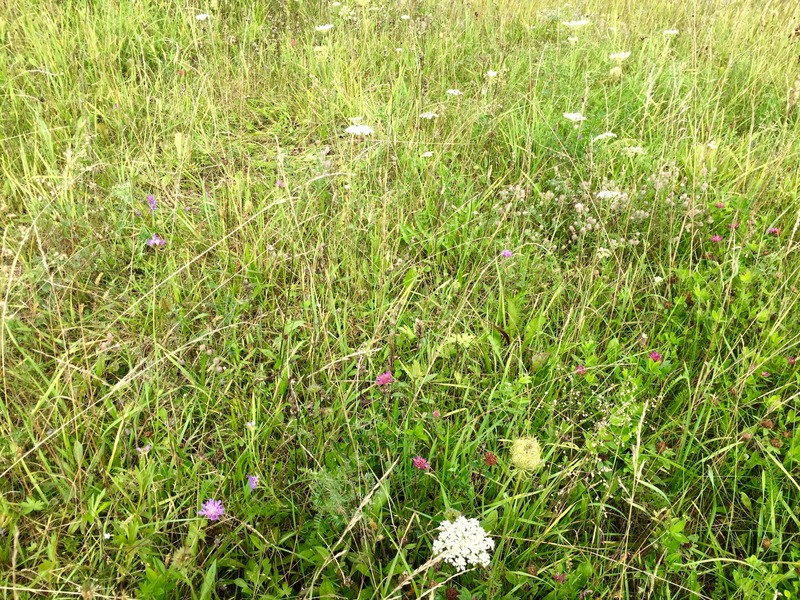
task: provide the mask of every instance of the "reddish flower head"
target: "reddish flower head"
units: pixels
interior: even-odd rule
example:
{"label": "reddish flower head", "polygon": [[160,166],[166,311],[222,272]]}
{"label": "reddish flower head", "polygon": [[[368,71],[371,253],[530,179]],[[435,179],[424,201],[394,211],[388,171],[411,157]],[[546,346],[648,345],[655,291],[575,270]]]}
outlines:
{"label": "reddish flower head", "polygon": [[420,456],[417,456],[412,459],[412,464],[414,468],[421,470],[429,470],[430,466],[429,462],[424,458]]}
{"label": "reddish flower head", "polygon": [[496,456],[494,453],[490,452],[486,452],[484,456],[484,463],[488,466],[490,467],[496,465],[498,461]]}
{"label": "reddish flower head", "polygon": [[657,351],[653,351],[648,354],[648,356],[653,362],[657,363],[657,364],[662,362],[663,358],[661,354]]}
{"label": "reddish flower head", "polygon": [[773,236],[780,236],[781,231],[780,228],[774,227],[772,227],[768,229],[768,233]]}
{"label": "reddish flower head", "polygon": [[587,370],[585,366],[581,364],[576,367],[575,372],[578,375],[582,376],[586,374]]}
{"label": "reddish flower head", "polygon": [[392,375],[391,371],[387,371],[377,376],[375,383],[379,386],[387,386],[395,381]]}
{"label": "reddish flower head", "polygon": [[787,361],[790,366],[794,366],[796,364],[797,358],[796,356],[788,356],[787,359]]}
{"label": "reddish flower head", "polygon": [[722,236],[718,235],[714,235],[711,237],[711,241],[714,243],[718,243],[722,241]]}

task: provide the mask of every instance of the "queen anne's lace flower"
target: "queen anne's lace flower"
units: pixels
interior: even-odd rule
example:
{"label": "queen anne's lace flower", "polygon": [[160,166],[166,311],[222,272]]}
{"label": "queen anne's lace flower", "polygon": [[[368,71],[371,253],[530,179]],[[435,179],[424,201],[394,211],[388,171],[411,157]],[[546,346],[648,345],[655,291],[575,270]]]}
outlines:
{"label": "queen anne's lace flower", "polygon": [[459,571],[463,571],[472,566],[479,566],[488,567],[490,560],[489,552],[494,549],[494,541],[480,525],[477,519],[470,519],[460,516],[454,521],[444,520],[438,528],[440,534],[433,544],[433,555],[442,555],[445,562],[453,566]]}
{"label": "queen anne's lace flower", "polygon": [[364,125],[351,125],[345,129],[345,132],[353,136],[362,137],[368,136],[375,132],[370,126]]}

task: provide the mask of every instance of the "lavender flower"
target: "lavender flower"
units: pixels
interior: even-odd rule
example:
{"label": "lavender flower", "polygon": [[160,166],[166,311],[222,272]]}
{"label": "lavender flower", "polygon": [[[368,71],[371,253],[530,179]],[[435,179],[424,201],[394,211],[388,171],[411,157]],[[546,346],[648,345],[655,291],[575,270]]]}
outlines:
{"label": "lavender flower", "polygon": [[513,256],[513,252],[512,251],[508,249],[504,249],[501,253],[501,256],[505,258],[510,258]]}
{"label": "lavender flower", "polygon": [[150,194],[147,197],[148,202],[151,210],[151,212],[155,213],[157,206],[156,201],[154,195]]}
{"label": "lavender flower", "polygon": [[251,491],[256,489],[257,486],[259,482],[259,477],[255,475],[248,475],[247,477],[248,485]]}
{"label": "lavender flower", "polygon": [[394,382],[394,379],[390,370],[378,375],[375,382],[377,386],[387,386]]}
{"label": "lavender flower", "polygon": [[209,499],[202,505],[198,515],[205,517],[212,521],[218,520],[225,512],[225,510],[222,502],[214,499]]}
{"label": "lavender flower", "polygon": [[161,247],[166,245],[166,240],[162,238],[156,234],[152,234],[154,235],[149,239],[146,242],[149,247]]}

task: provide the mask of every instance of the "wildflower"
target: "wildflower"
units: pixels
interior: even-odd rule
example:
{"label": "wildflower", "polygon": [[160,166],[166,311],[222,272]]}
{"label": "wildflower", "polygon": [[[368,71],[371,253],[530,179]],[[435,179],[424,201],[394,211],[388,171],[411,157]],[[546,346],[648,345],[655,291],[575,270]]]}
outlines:
{"label": "wildflower", "polygon": [[714,235],[711,237],[711,241],[714,243],[718,243],[722,241],[722,239],[723,239],[721,235]]}
{"label": "wildflower", "polygon": [[486,74],[486,77],[491,78],[495,78],[498,74],[498,72],[493,70],[489,70]]}
{"label": "wildflower", "polygon": [[410,15],[406,14],[405,14],[400,17],[401,20],[409,20],[411,19]]}
{"label": "wildflower", "polygon": [[461,516],[451,522],[446,520],[438,527],[439,535],[433,544],[433,553],[437,556],[441,555],[444,561],[453,566],[459,571],[464,571],[470,566],[479,566],[488,567],[490,560],[489,551],[494,549],[495,542],[480,525],[477,519],[469,519]]}
{"label": "wildflower", "polygon": [[463,94],[460,90],[456,89],[448,89],[446,92],[447,95],[454,96],[459,96]]}
{"label": "wildflower", "polygon": [[427,151],[421,154],[422,159],[423,158],[429,158],[433,156],[435,154],[431,151]]}
{"label": "wildflower", "polygon": [[596,136],[591,139],[591,143],[592,143],[609,139],[613,139],[618,136],[614,133],[609,131],[603,133]]}
{"label": "wildflower", "polygon": [[768,230],[768,234],[776,237],[780,235],[781,231],[779,228],[775,227],[770,227]]}
{"label": "wildflower", "polygon": [[430,111],[426,111],[428,112],[424,112],[419,115],[421,119],[428,120],[432,120],[438,118],[439,115],[437,113]]}
{"label": "wildflower", "polygon": [[319,32],[326,32],[332,29],[335,25],[329,23],[327,24],[320,25],[315,27],[315,30]]}
{"label": "wildflower", "polygon": [[149,443],[142,447],[136,447],[136,450],[139,455],[144,455],[148,453],[151,449],[152,447],[153,446]]}
{"label": "wildflower", "polygon": [[762,371],[760,374],[762,378],[768,378],[770,375],[771,374],[767,371]]}
{"label": "wildflower", "polygon": [[581,19],[577,20],[562,22],[563,25],[570,29],[578,29],[586,26],[590,24],[590,21],[587,19]]}
{"label": "wildflower", "polygon": [[664,281],[663,277],[659,276],[655,276],[653,281],[655,285],[659,285]]}
{"label": "wildflower", "polygon": [[280,179],[276,179],[275,185],[279,188],[285,188],[285,182],[284,182]]}
{"label": "wildflower", "polygon": [[677,29],[667,29],[662,32],[664,36],[669,37],[673,37],[679,35],[679,30]]}
{"label": "wildflower", "polygon": [[218,520],[225,512],[225,510],[222,502],[214,499],[209,499],[202,505],[198,515],[205,517],[212,521]]}
{"label": "wildflower", "polygon": [[715,203],[715,207],[718,209],[722,209],[725,208],[725,203],[720,201]]}
{"label": "wildflower", "polygon": [[621,149],[625,154],[629,156],[638,155],[642,155],[646,153],[645,149],[640,146],[631,146]]}
{"label": "wildflower", "polygon": [[580,364],[576,366],[575,372],[576,374],[582,376],[586,374],[587,373],[587,369],[584,365]]}
{"label": "wildflower", "polygon": [[513,256],[513,252],[511,250],[505,249],[501,252],[501,256],[505,258],[510,258]]}
{"label": "wildflower", "polygon": [[609,71],[609,77],[613,80],[617,80],[621,78],[623,74],[622,68],[619,65],[614,67]]}
{"label": "wildflower", "polygon": [[255,421],[247,421],[245,424],[246,428],[249,429],[254,429],[256,425]]}
{"label": "wildflower", "polygon": [[108,532],[104,532],[106,533],[103,533],[103,538],[106,540],[110,539],[112,536],[112,534]]}
{"label": "wildflower", "polygon": [[623,194],[618,191],[610,190],[603,190],[598,192],[596,196],[598,200],[602,200],[615,199],[620,198]]}
{"label": "wildflower", "polygon": [[392,375],[391,371],[387,371],[377,376],[376,381],[375,379],[375,384],[379,386],[387,386],[395,381]]}
{"label": "wildflower", "polygon": [[206,13],[200,13],[195,16],[196,21],[204,21],[208,19],[210,15]]}
{"label": "wildflower", "polygon": [[587,118],[579,112],[574,113],[563,113],[564,118],[565,118],[574,124],[575,128],[583,121]]}
{"label": "wildflower", "polygon": [[485,464],[490,467],[495,466],[498,462],[497,457],[494,453],[490,452],[486,452],[483,459]]}
{"label": "wildflower", "polygon": [[255,475],[248,475],[247,477],[248,487],[249,487],[251,491],[255,490],[259,482],[259,477]]}
{"label": "wildflower", "polygon": [[434,410],[433,410],[431,414],[434,419],[438,419],[442,416],[439,410],[437,409]]}
{"label": "wildflower", "polygon": [[538,469],[543,462],[541,456],[541,447],[537,439],[533,437],[523,437],[514,441],[511,448],[511,463],[516,467],[523,470],[530,471]]}
{"label": "wildflower", "polygon": [[789,366],[793,366],[795,365],[797,361],[797,357],[795,356],[787,356],[787,364],[788,362]]}
{"label": "wildflower", "polygon": [[401,47],[397,47],[395,50],[398,54],[403,52],[403,48]]}
{"label": "wildflower", "polygon": [[658,364],[662,362],[663,358],[661,354],[657,351],[653,351],[648,354],[649,359],[653,361],[654,363]]}
{"label": "wildflower", "polygon": [[573,35],[574,36],[569,36],[567,39],[568,43],[569,43],[572,45],[576,44],[579,40],[579,38],[578,37]]}
{"label": "wildflower", "polygon": [[345,129],[345,132],[353,136],[358,136],[363,137],[371,135],[374,131],[372,128],[366,125],[351,125]]}
{"label": "wildflower", "polygon": [[339,7],[341,6],[341,2],[335,1],[331,3],[332,8],[333,7]]}
{"label": "wildflower", "polygon": [[626,59],[630,57],[631,53],[630,51],[624,51],[626,52],[613,53],[609,55],[609,59],[616,62],[622,62],[626,60]]}
{"label": "wildflower", "polygon": [[146,241],[146,244],[150,247],[160,247],[166,245],[166,240],[162,238],[155,233],[151,238]]}
{"label": "wildflower", "polygon": [[729,229],[733,230],[737,230],[739,228],[740,224],[737,222],[733,222],[729,224]]}
{"label": "wildflower", "polygon": [[555,581],[561,584],[562,584],[566,583],[567,579],[567,577],[565,573],[561,573],[557,572],[552,576]]}
{"label": "wildflower", "polygon": [[152,194],[148,194],[147,198],[150,208],[153,213],[156,211],[156,207],[157,207],[155,198]]}
{"label": "wildflower", "polygon": [[429,462],[424,458],[420,456],[417,456],[412,459],[412,464],[414,468],[421,470],[429,470],[430,466]]}

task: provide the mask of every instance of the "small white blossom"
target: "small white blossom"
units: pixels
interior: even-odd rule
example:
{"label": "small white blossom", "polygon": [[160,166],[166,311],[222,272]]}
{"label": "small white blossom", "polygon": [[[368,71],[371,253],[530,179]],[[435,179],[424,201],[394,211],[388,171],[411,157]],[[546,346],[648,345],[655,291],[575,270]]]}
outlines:
{"label": "small white blossom", "polygon": [[602,190],[596,194],[597,199],[604,200],[620,198],[622,195],[620,192],[611,190]]}
{"label": "small white blossom", "polygon": [[326,32],[333,28],[334,26],[335,25],[328,23],[330,24],[326,24],[320,25],[315,27],[315,30],[319,32]]}
{"label": "small white blossom", "polygon": [[345,132],[353,136],[365,137],[370,135],[375,132],[372,128],[366,125],[351,125],[345,129]]}
{"label": "small white blossom", "polygon": [[490,560],[489,552],[494,549],[495,542],[480,525],[477,519],[470,519],[460,516],[453,522],[445,520],[437,529],[441,532],[433,544],[433,555],[442,555],[444,561],[453,566],[459,571],[463,571],[472,566],[479,566],[488,567]]}
{"label": "small white blossom", "polygon": [[427,152],[423,152],[421,155],[422,158],[428,158],[433,157],[434,153],[431,151],[425,151]]}
{"label": "small white blossom", "polygon": [[664,280],[663,277],[659,276],[655,276],[654,279],[654,284],[656,285],[660,285],[663,281]]}
{"label": "small white blossom", "polygon": [[110,539],[112,536],[112,534],[110,533],[107,532],[103,533],[103,538],[106,540]]}
{"label": "small white blossom", "polygon": [[570,121],[577,127],[581,121],[587,120],[585,116],[578,112],[573,113],[563,113],[564,118]]}
{"label": "small white blossom", "polygon": [[616,138],[618,136],[614,133],[609,131],[610,132],[605,132],[594,137],[591,140],[592,143],[599,141]]}
{"label": "small white blossom", "polygon": [[581,20],[576,20],[564,22],[562,24],[571,29],[576,29],[584,27],[590,24],[590,21],[587,19],[579,19]]}
{"label": "small white blossom", "polygon": [[629,156],[638,155],[642,155],[646,153],[645,149],[640,146],[631,146],[621,149],[625,154]]}
{"label": "small white blossom", "polygon": [[438,118],[439,115],[437,113],[430,111],[426,111],[428,112],[424,112],[419,115],[421,119],[428,120],[432,120]]}
{"label": "small white blossom", "polygon": [[403,52],[403,48],[402,47],[398,47],[395,49],[396,53],[401,53]]}
{"label": "small white blossom", "polygon": [[410,15],[405,14],[400,17],[403,20],[409,20],[411,19]]}
{"label": "small white blossom", "polygon": [[497,76],[498,74],[498,72],[493,70],[489,70],[486,74],[486,77],[491,78],[493,78]]}
{"label": "small white blossom", "polygon": [[458,96],[463,95],[461,91],[457,89],[448,89],[446,92],[447,95],[454,96]]}
{"label": "small white blossom", "polygon": [[663,31],[663,35],[669,37],[673,37],[679,35],[679,30],[677,29],[667,29]]}
{"label": "small white blossom", "polygon": [[204,21],[208,19],[209,18],[209,14],[205,13],[200,13],[195,16],[196,21]]}
{"label": "small white blossom", "polygon": [[622,62],[631,56],[630,50],[625,52],[613,53],[609,55],[609,59],[618,62]]}
{"label": "small white blossom", "polygon": [[332,8],[333,7],[339,7],[341,6],[341,2],[335,1],[331,3]]}

